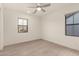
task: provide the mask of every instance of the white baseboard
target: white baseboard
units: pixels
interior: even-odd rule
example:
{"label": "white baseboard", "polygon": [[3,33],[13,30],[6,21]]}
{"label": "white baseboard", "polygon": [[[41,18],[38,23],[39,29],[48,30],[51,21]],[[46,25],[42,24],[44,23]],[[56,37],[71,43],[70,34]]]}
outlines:
{"label": "white baseboard", "polygon": [[21,41],[8,44],[4,45],[4,47],[12,45],[21,44],[19,43],[29,42],[35,40],[40,40],[38,39],[30,39],[32,40]]}
{"label": "white baseboard", "polygon": [[50,40],[42,39],[48,41],[57,45],[65,47],[76,51],[79,51],[79,49],[76,49],[72,47],[64,45],[65,44],[59,44],[61,43],[54,42]]}

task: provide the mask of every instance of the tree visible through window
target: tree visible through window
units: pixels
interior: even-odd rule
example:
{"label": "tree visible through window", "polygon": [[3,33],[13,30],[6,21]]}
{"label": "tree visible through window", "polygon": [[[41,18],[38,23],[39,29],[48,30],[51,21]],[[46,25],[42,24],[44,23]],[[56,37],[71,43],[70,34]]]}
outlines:
{"label": "tree visible through window", "polygon": [[18,31],[19,33],[23,33],[28,32],[28,20],[24,18],[18,18]]}
{"label": "tree visible through window", "polygon": [[79,36],[79,11],[65,15],[65,22],[66,20],[65,25],[65,34],[69,36]]}

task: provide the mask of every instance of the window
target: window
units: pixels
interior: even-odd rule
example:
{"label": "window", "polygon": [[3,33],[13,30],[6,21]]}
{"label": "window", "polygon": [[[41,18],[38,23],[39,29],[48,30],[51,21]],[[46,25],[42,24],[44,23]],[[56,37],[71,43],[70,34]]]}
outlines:
{"label": "window", "polygon": [[28,32],[28,20],[24,18],[18,18],[18,31],[19,33],[23,33]]}
{"label": "window", "polygon": [[79,12],[78,11],[76,12],[65,15],[65,34],[69,36],[79,36]]}

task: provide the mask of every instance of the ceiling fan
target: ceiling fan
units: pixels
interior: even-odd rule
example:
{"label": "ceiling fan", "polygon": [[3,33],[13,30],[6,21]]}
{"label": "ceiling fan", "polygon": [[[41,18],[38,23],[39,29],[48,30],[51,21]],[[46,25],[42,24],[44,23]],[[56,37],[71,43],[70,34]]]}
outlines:
{"label": "ceiling fan", "polygon": [[36,12],[41,11],[46,12],[45,7],[48,7],[52,4],[48,3],[35,3],[35,6],[31,7],[27,7],[30,8],[35,8],[35,11],[34,9],[33,14],[38,13]]}

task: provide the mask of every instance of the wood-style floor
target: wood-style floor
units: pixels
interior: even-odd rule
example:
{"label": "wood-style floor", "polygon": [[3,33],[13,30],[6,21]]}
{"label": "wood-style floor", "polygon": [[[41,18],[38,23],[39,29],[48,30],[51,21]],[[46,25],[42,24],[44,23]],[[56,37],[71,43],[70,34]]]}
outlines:
{"label": "wood-style floor", "polygon": [[36,40],[28,42],[12,45],[8,46],[5,47],[3,51],[0,51],[0,56],[78,56],[79,55],[79,51],[77,51],[64,47],[61,46],[47,41],[43,40]]}

